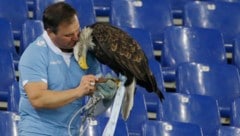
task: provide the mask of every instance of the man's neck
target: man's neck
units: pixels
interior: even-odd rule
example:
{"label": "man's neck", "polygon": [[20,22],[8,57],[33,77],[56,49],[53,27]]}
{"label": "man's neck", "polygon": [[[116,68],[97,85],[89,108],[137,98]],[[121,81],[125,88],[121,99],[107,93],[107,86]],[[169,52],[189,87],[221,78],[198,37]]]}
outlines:
{"label": "man's neck", "polygon": [[62,49],[60,48],[61,51],[67,53],[73,52],[73,49]]}

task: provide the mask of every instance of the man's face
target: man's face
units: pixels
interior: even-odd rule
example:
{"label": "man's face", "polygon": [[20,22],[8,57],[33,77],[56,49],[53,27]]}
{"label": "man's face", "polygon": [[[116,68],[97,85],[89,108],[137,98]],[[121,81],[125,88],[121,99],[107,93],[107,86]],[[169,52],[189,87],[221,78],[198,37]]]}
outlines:
{"label": "man's face", "polygon": [[80,31],[80,27],[79,22],[77,16],[74,16],[74,18],[71,24],[66,23],[62,23],[59,25],[57,33],[49,32],[49,35],[54,44],[58,47],[62,49],[72,49],[75,45],[76,43],[79,39]]}

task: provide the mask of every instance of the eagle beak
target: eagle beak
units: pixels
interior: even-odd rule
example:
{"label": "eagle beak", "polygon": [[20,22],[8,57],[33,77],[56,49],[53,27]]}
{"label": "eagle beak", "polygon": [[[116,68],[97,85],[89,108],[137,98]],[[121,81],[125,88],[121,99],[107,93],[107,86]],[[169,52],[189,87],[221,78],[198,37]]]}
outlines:
{"label": "eagle beak", "polygon": [[83,69],[86,70],[89,68],[86,61],[86,56],[81,56],[78,61],[79,66]]}

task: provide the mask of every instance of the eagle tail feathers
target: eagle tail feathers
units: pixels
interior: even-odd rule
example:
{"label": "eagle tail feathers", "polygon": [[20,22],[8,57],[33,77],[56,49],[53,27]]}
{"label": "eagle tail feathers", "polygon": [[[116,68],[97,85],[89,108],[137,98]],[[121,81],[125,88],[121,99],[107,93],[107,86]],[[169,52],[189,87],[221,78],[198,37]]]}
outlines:
{"label": "eagle tail feathers", "polygon": [[134,96],[136,84],[136,81],[134,77],[133,80],[131,84],[125,87],[126,88],[125,95],[122,106],[122,115],[124,120],[126,121],[128,118],[132,109],[134,102]]}

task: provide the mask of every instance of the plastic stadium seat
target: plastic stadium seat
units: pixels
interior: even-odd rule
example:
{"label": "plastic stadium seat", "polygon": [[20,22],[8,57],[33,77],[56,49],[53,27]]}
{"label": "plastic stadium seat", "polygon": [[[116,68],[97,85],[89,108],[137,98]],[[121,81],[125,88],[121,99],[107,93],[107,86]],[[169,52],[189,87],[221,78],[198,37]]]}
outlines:
{"label": "plastic stadium seat", "polygon": [[192,27],[197,27],[210,28],[217,29],[223,34],[224,42],[226,46],[227,52],[232,51],[232,46],[234,38],[235,38],[236,34],[240,33],[240,14],[236,14],[236,13],[240,13],[240,4],[236,3],[227,2],[213,1],[203,2],[197,1],[199,2],[193,2],[186,4],[184,11],[184,25]]}
{"label": "plastic stadium seat", "polygon": [[162,66],[164,79],[167,81],[174,81],[175,79],[175,70],[178,65],[182,63],[189,62],[196,62],[205,64],[214,63],[227,63],[226,54],[222,37],[220,32],[214,29],[196,28],[190,27],[173,26],[166,28],[166,29],[164,33],[164,45],[162,50],[161,63]]}
{"label": "plastic stadium seat", "polygon": [[94,4],[94,9],[95,11],[97,16],[109,16],[110,12],[111,1],[113,0],[93,0]]}
{"label": "plastic stadium seat", "polygon": [[28,17],[28,13],[27,4],[25,0],[1,0],[0,5],[0,18],[6,18],[9,22],[10,20],[14,36],[14,39],[19,40],[21,35],[22,27],[22,25]]}
{"label": "plastic stadium seat", "polygon": [[93,1],[91,0],[66,0],[64,1],[68,3],[75,8],[78,14],[78,19],[80,20],[80,24],[81,28],[86,27],[84,26],[90,25],[96,22],[96,16],[93,4]]}
{"label": "plastic stadium seat", "polygon": [[42,20],[42,16],[45,9],[45,8],[51,4],[56,3],[62,1],[66,1],[64,0],[32,0],[34,5],[33,6],[33,19]]}
{"label": "plastic stadium seat", "polygon": [[183,13],[184,7],[187,2],[192,2],[197,0],[167,0],[170,2],[171,6],[171,10],[174,18],[182,18],[183,17]]}
{"label": "plastic stadium seat", "polygon": [[218,135],[216,136],[239,136],[240,134],[240,128],[235,127],[231,126],[221,126],[218,131]]}
{"label": "plastic stadium seat", "polygon": [[[83,134],[83,136],[101,136],[109,119],[108,117],[99,116],[94,119],[92,120],[87,120],[89,124],[89,125],[86,129]],[[116,128],[115,131],[114,136],[126,136],[130,135],[128,133],[128,129],[125,122],[120,117],[117,122]]]}
{"label": "plastic stadium seat", "polygon": [[212,0],[214,1],[218,1],[231,2],[240,2],[240,0]]}
{"label": "plastic stadium seat", "polygon": [[3,101],[8,102],[8,107],[6,108],[10,111],[18,112],[19,93],[18,83],[16,79],[14,67],[13,63],[12,56],[9,52],[0,50],[0,88],[0,101]]}
{"label": "plastic stadium seat", "polygon": [[240,71],[240,35],[237,35],[235,39],[234,40],[233,48],[232,59],[232,64],[236,65]]}
{"label": "plastic stadium seat", "polygon": [[16,136],[18,135],[17,130],[17,122],[19,119],[19,118],[15,113],[3,111],[0,111],[0,128],[1,136]]}
{"label": "plastic stadium seat", "polygon": [[16,49],[14,45],[14,40],[13,36],[12,29],[10,22],[4,19],[0,18],[0,31],[1,29],[0,34],[0,50],[3,50],[11,52],[13,56],[14,64],[16,71],[18,68],[18,64],[20,57],[16,50]]}
{"label": "plastic stadium seat", "polygon": [[166,26],[172,26],[173,24],[173,18],[171,12],[170,5],[168,1],[164,0],[159,1],[153,0],[132,1],[130,0],[112,0],[111,6],[110,17],[110,23],[116,26],[121,26],[137,28],[142,28],[150,32],[153,42],[154,45],[154,49],[161,49],[163,32]]}
{"label": "plastic stadium seat", "polygon": [[181,93],[192,94],[206,95],[215,98],[218,102],[219,109],[222,117],[228,117],[230,116],[230,112],[232,101],[238,97],[240,97],[240,79],[239,75],[238,70],[234,65],[224,64],[212,64],[206,65],[194,63],[186,63],[179,66],[177,70],[176,91]]}
{"label": "plastic stadium seat", "polygon": [[42,34],[44,30],[42,21],[40,20],[27,20],[23,25],[22,31],[21,42],[20,46],[19,53],[22,54],[26,48],[27,48],[29,44],[35,40],[36,38]]}
{"label": "plastic stadium seat", "polygon": [[138,90],[140,89],[137,86],[134,98],[134,102],[132,110],[131,110],[129,118],[126,121],[126,122],[128,129],[130,135],[140,135],[142,131],[142,126],[147,119],[148,121],[148,114],[147,112],[145,100],[142,92]]}
{"label": "plastic stadium seat", "polygon": [[235,99],[232,104],[231,111],[230,122],[232,126],[240,127],[240,97],[239,97]]}
{"label": "plastic stadium seat", "polygon": [[213,136],[217,135],[217,131],[221,124],[220,123],[220,117],[218,109],[217,101],[211,97],[198,95],[188,95],[177,93],[167,93],[169,94],[164,96],[167,98],[163,101],[162,107],[162,111],[163,121],[173,121],[189,123],[195,124],[199,125],[202,129],[203,133],[204,136]]}
{"label": "plastic stadium seat", "polygon": [[187,123],[175,122],[169,122],[161,121],[149,120],[148,122],[147,120],[143,127],[143,132],[142,136],[203,136],[201,128],[198,125],[194,124]]}

